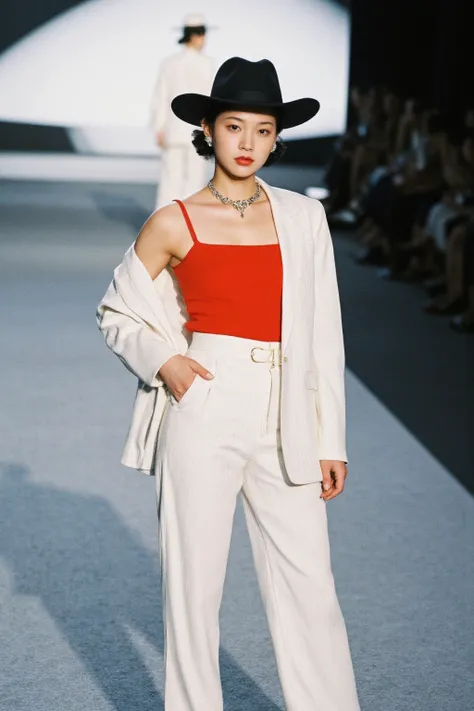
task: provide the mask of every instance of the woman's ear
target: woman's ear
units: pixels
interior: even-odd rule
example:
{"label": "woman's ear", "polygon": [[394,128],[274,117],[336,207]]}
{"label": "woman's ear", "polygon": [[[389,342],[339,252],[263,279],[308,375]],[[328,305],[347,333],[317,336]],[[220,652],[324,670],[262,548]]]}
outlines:
{"label": "woman's ear", "polygon": [[201,128],[206,138],[212,138],[210,128],[204,121],[201,121]]}
{"label": "woman's ear", "polygon": [[211,148],[213,144],[212,134],[211,131],[210,126],[203,121],[201,122],[201,126],[204,136],[204,140],[208,147]]}

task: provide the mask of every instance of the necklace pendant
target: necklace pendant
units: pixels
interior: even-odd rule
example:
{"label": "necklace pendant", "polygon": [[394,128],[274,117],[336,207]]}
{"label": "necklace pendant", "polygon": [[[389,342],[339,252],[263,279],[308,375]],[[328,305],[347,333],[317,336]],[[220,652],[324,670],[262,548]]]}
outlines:
{"label": "necklace pendant", "polygon": [[260,184],[257,181],[256,192],[250,198],[243,200],[233,200],[230,198],[222,195],[215,187],[211,178],[208,183],[208,187],[214,197],[224,204],[231,205],[240,212],[240,216],[243,220],[245,210],[257,200],[259,199],[261,192]]}

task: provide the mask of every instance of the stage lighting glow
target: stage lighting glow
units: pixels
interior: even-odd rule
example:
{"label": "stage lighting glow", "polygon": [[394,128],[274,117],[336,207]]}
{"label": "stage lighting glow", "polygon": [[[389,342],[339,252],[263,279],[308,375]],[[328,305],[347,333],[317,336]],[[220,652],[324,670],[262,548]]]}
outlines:
{"label": "stage lighting glow", "polygon": [[[196,9],[186,0],[176,0],[168,6],[156,0],[91,0],[63,14],[32,33],[0,56],[0,120],[62,126],[73,129],[72,135],[78,146],[90,152],[138,152],[142,154],[156,151],[149,126],[151,97],[160,60],[178,49],[179,26],[185,14]],[[267,57],[275,63],[280,77],[284,99],[289,100],[302,96],[314,96],[321,101],[321,110],[313,120],[302,126],[285,132],[285,138],[309,137],[339,133],[344,129],[347,94],[349,48],[349,16],[347,10],[329,0],[240,0],[237,6],[214,0],[200,0],[199,9],[216,29],[209,32],[206,53],[215,58],[216,67],[229,56],[238,55],[253,60]]]}
{"label": "stage lighting glow", "polygon": [[324,187],[308,186],[304,191],[305,195],[313,199],[322,200],[326,199],[329,195],[329,190]]}

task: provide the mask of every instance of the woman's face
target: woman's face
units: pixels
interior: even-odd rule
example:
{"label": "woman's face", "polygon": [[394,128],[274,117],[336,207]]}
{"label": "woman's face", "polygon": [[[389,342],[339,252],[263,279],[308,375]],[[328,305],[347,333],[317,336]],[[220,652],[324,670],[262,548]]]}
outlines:
{"label": "woman's face", "polygon": [[[212,131],[213,147],[217,163],[230,175],[241,178],[249,177],[259,170],[267,160],[277,136],[276,118],[268,114],[229,110],[218,115]],[[203,126],[207,136],[211,133],[209,127]]]}

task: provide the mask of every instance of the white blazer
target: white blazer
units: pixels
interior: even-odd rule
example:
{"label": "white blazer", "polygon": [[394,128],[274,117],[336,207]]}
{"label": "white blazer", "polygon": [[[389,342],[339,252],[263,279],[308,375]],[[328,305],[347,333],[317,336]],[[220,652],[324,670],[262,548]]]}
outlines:
{"label": "white blazer", "polygon": [[[289,480],[296,484],[320,481],[322,477],[319,459],[347,461],[345,437],[345,390],[344,377],[345,359],[340,305],[332,242],[324,209],[320,202],[291,191],[271,187],[259,180],[269,198],[280,244],[283,267],[282,331],[281,437],[283,454]],[[169,396],[157,372],[168,358],[178,353],[185,354],[192,336],[183,327],[188,316],[179,286],[170,268],[165,268],[153,282],[132,245],[115,271],[113,280],[98,307],[97,322],[108,346],[139,379],[131,425],[122,458],[122,464],[153,475],[156,444],[162,415]]]}
{"label": "white blazer", "polygon": [[155,132],[163,131],[167,146],[185,146],[195,151],[190,141],[193,127],[175,116],[170,107],[172,99],[177,95],[188,92],[209,95],[211,90],[214,72],[213,61],[201,52],[185,46],[182,51],[163,60],[160,66],[157,81],[152,98],[152,125]]}

